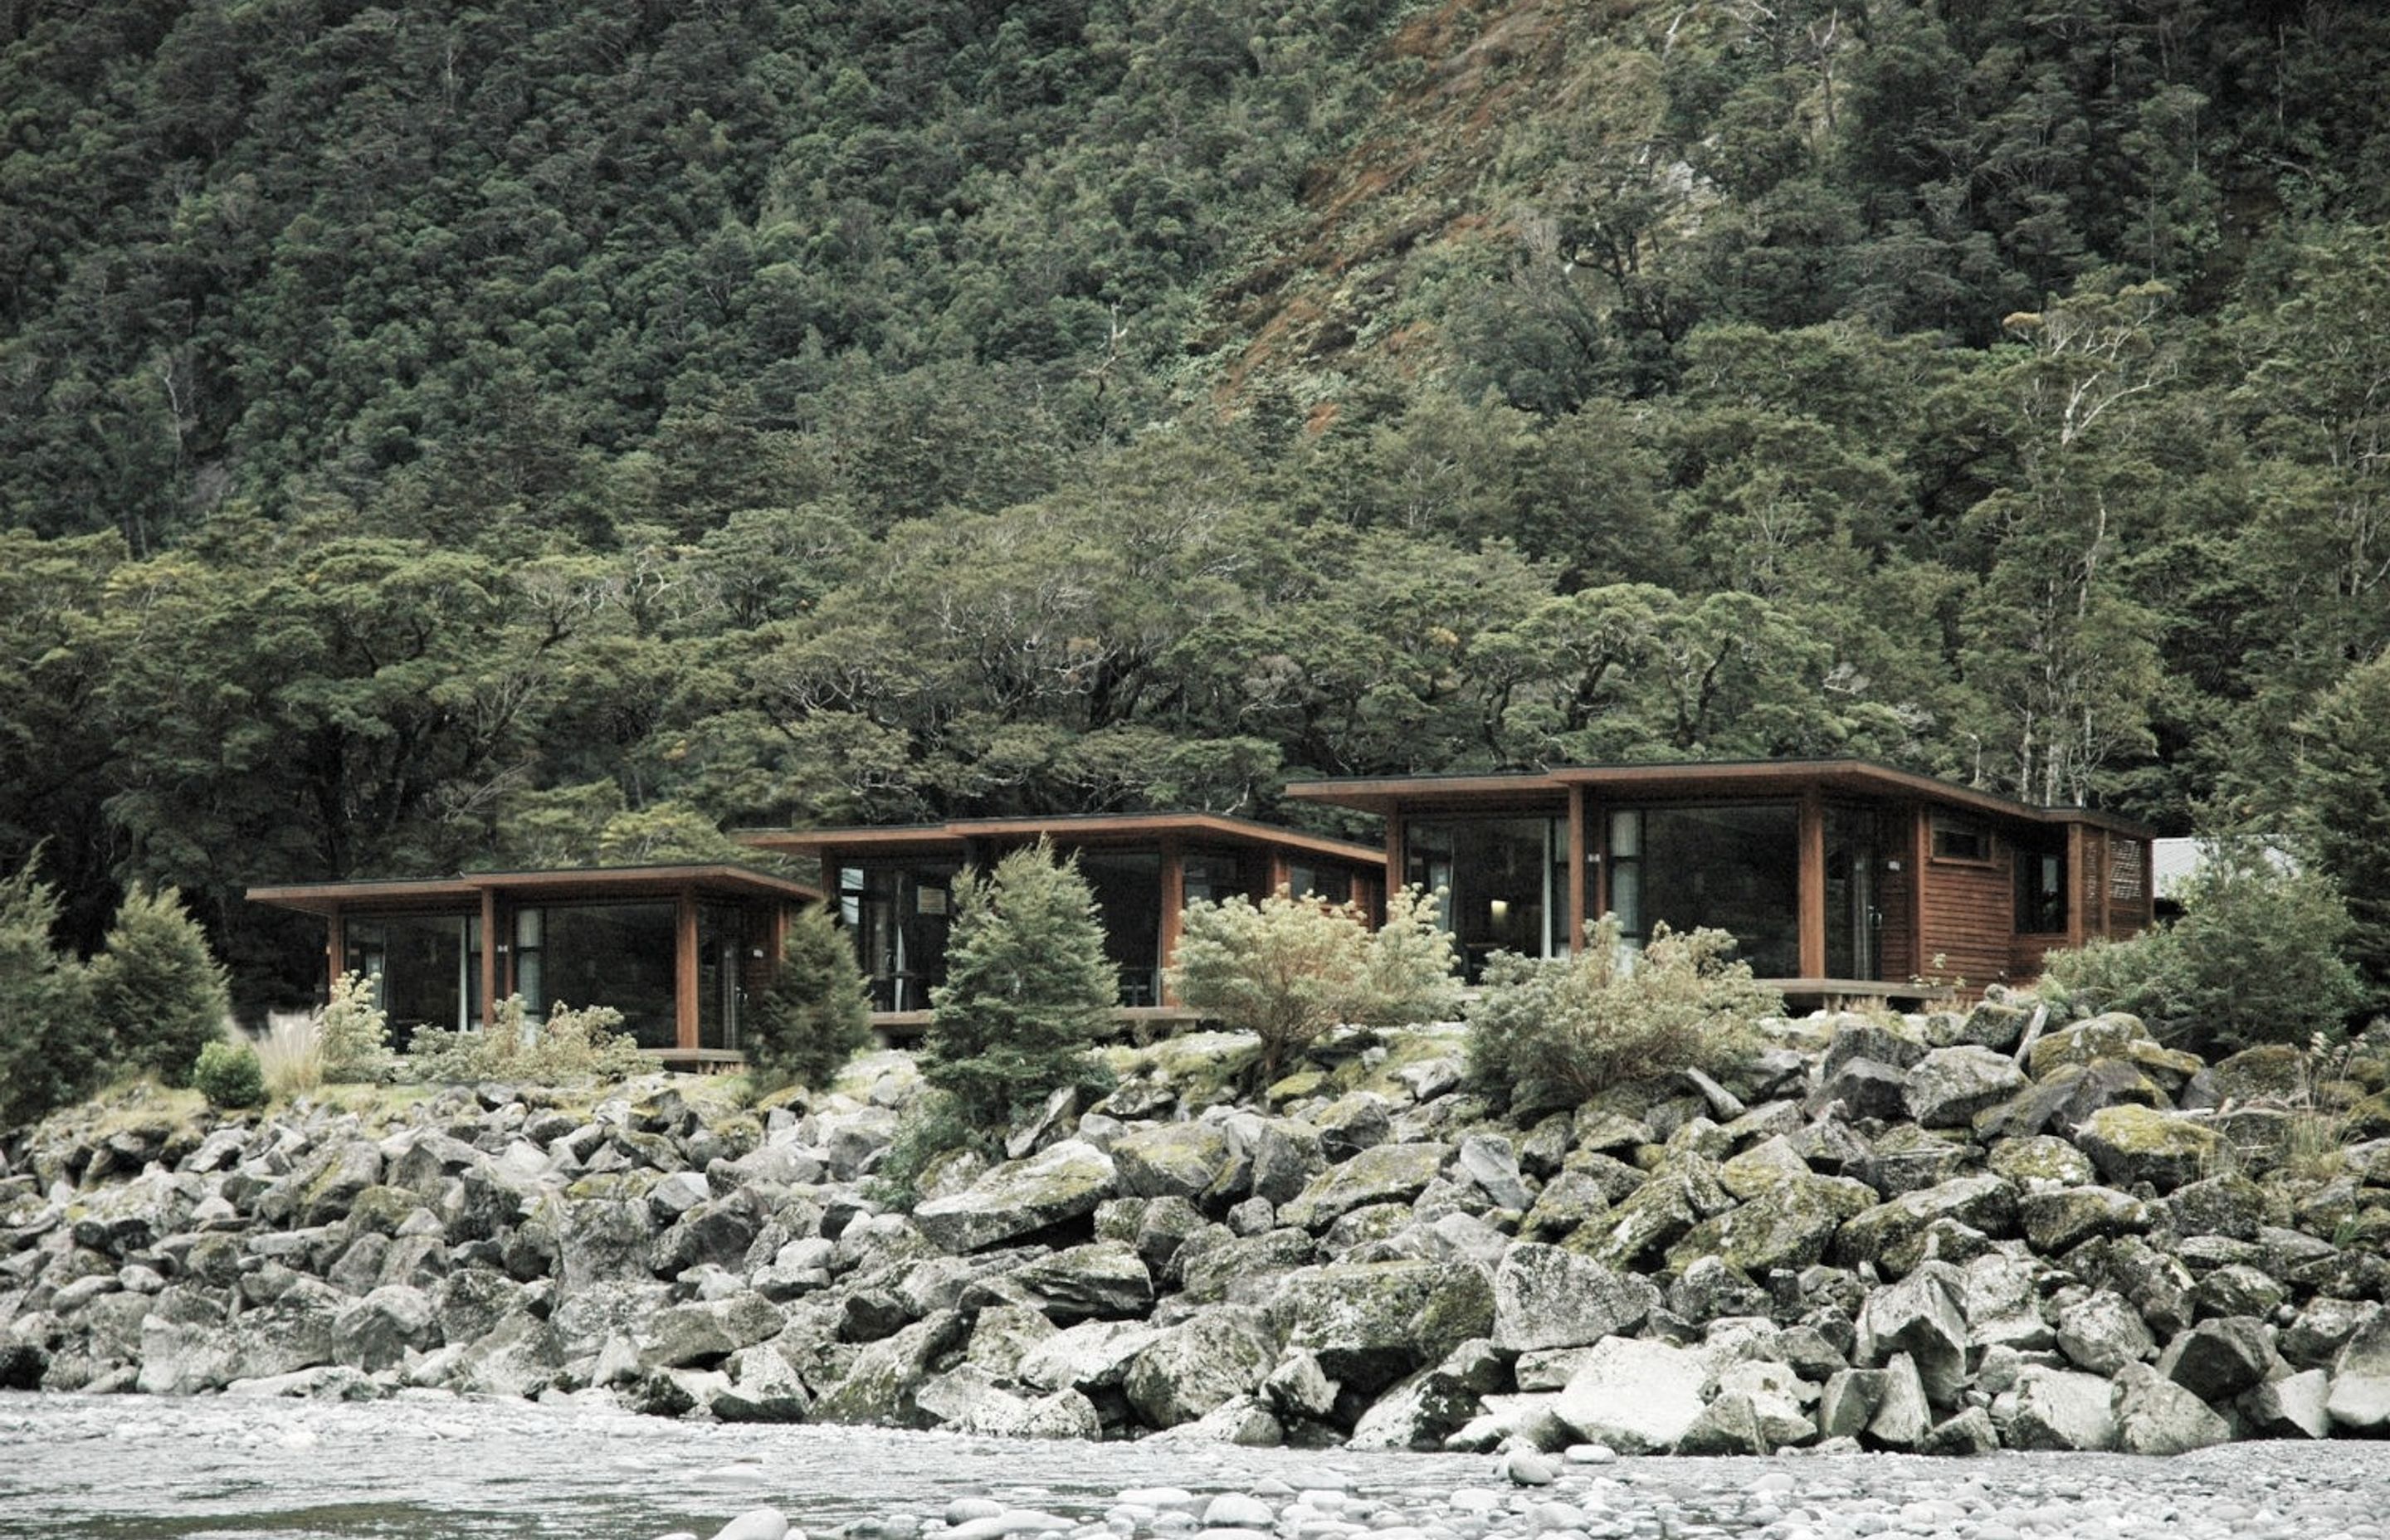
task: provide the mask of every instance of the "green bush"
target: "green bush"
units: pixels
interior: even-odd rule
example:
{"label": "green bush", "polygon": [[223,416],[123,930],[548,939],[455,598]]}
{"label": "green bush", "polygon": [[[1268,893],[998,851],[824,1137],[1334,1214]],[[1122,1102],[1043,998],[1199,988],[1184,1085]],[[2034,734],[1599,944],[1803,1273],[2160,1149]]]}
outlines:
{"label": "green bush", "polygon": [[799,1084],[818,1089],[827,1086],[839,1069],[870,1040],[868,988],[856,964],[853,947],[824,905],[809,905],[791,919],[778,969],[769,988],[756,1000],[744,1033],[744,1046],[756,1085],[765,1088]]}
{"label": "green bush", "polygon": [[556,1084],[622,1080],[646,1072],[656,1066],[629,1036],[618,1033],[623,1014],[611,1007],[570,1007],[559,1003],[540,1023],[529,1023],[524,1000],[518,994],[500,1000],[483,1032],[417,1031],[403,1072],[424,1082],[467,1084],[493,1081]]}
{"label": "green bush", "polygon": [[344,973],[334,984],[328,1002],[316,1018],[316,1039],[321,1078],[328,1082],[374,1083],[386,1078],[394,1066],[386,1015],[374,1002],[371,982],[358,972]]}
{"label": "green bush", "polygon": [[1705,929],[1679,934],[1659,925],[1640,951],[1625,951],[1615,917],[1606,916],[1587,928],[1587,943],[1571,957],[1540,961],[1500,953],[1488,964],[1482,994],[1468,1007],[1467,1063],[1472,1083],[1523,1115],[1570,1106],[1613,1086],[1691,1069],[1715,1070],[1747,1056],[1753,1043],[1752,1023],[1784,1009],[1781,995],[1756,982],[1748,965],[1729,959],[1735,942],[1727,932]]}
{"label": "green bush", "polygon": [[2054,952],[2044,960],[2043,995],[2082,1011],[2127,1010],[2141,1016],[2161,1036],[2210,1058],[2260,1044],[2306,1045],[2319,1033],[2336,1040],[2369,997],[2361,978],[2344,952],[2355,925],[2330,879],[2285,867],[2255,841],[2229,837],[2205,843],[2200,866],[2182,886],[2180,919],[2126,941],[2095,941],[2080,950]]}
{"label": "green bush", "polygon": [[968,1150],[993,1159],[1000,1152],[998,1131],[966,1120],[953,1097],[933,1091],[917,1097],[902,1117],[893,1138],[865,1186],[865,1196],[884,1207],[909,1213],[920,1200],[920,1181],[945,1157]]}
{"label": "green bush", "polygon": [[98,1075],[104,1047],[91,1011],[88,970],[53,947],[50,935],[59,912],[56,891],[35,877],[35,857],[0,885],[0,1130],[31,1124],[57,1107],[85,1094]]}
{"label": "green bush", "polygon": [[947,980],[932,991],[932,1017],[923,1043],[922,1071],[931,1086],[950,1096],[968,1125],[999,1129],[1063,1085],[1096,1081],[1088,1046],[1111,1022],[1118,994],[1117,972],[1106,955],[1098,905],[1074,863],[1060,863],[1044,841],[1000,859],[990,874],[966,871],[955,886],[955,917],[947,948]]}
{"label": "green bush", "polygon": [[1352,905],[1329,905],[1279,890],[1256,905],[1242,895],[1189,905],[1169,978],[1179,1001],[1237,1030],[1253,1032],[1262,1046],[1260,1071],[1264,1082],[1277,1078],[1283,1061],[1339,1024],[1399,1025],[1446,1014],[1458,1001],[1457,956],[1452,938],[1436,924],[1433,906],[1414,887],[1390,894],[1385,925],[1373,933],[1365,914]]}
{"label": "green bush", "polygon": [[215,1109],[238,1110],[261,1106],[268,1099],[265,1078],[258,1055],[249,1046],[219,1040],[205,1044],[199,1052],[190,1074],[191,1083]]}
{"label": "green bush", "polygon": [[218,1040],[230,1007],[225,970],[211,954],[203,933],[183,907],[178,891],[172,888],[154,893],[137,883],[125,893],[100,956],[89,966],[95,1014],[120,1064],[151,1071],[169,1084],[186,1084],[201,1049]]}

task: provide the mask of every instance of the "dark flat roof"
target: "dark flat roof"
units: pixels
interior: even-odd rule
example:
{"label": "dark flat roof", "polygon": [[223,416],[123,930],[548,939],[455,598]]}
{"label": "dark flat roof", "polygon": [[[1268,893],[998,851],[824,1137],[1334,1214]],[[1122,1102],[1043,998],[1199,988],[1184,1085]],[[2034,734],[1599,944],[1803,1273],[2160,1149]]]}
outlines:
{"label": "dark flat roof", "polygon": [[1893,793],[2023,821],[2089,824],[2144,839],[2152,834],[2146,827],[2105,811],[2071,807],[2045,807],[1860,758],[1663,762],[1552,766],[1547,770],[1505,773],[1330,778],[1291,783],[1284,789],[1288,797],[1384,815],[1402,803],[1456,808],[1548,802],[1574,784],[1629,795],[1716,795],[1740,791],[1791,792],[1809,786],[1878,795]]}
{"label": "dark flat roof", "polygon": [[949,820],[944,823],[797,830],[745,830],[734,836],[743,842],[774,851],[816,854],[826,848],[906,853],[944,852],[971,839],[1032,840],[1043,834],[1064,845],[1129,843],[1169,836],[1303,853],[1363,866],[1382,865],[1383,852],[1377,847],[1298,831],[1231,815],[1203,813],[1079,815]]}
{"label": "dark flat roof", "polygon": [[446,878],[346,880],[251,887],[246,895],[250,901],[321,915],[350,906],[397,909],[417,905],[439,907],[478,904],[484,891],[546,898],[668,896],[687,888],[719,897],[775,897],[792,902],[816,901],[821,894],[810,886],[746,867],[722,864],[680,864],[639,866],[465,873]]}

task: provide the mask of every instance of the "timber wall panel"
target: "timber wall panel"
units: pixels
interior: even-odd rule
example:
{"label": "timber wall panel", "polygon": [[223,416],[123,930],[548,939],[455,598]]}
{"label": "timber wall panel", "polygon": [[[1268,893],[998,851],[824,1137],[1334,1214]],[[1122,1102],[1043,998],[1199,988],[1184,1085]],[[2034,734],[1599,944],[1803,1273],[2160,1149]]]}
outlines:
{"label": "timber wall panel", "polygon": [[[1947,982],[1956,976],[1974,990],[2010,976],[2014,922],[2014,883],[2011,856],[2006,841],[1995,840],[1996,860],[1986,863],[1930,859],[1925,871],[1924,932],[1921,940],[1921,973],[1937,975]],[[1943,958],[1938,968],[1933,962],[1937,954]]]}
{"label": "timber wall panel", "polygon": [[1923,974],[1922,958],[1918,955],[1911,919],[1911,885],[1915,879],[1914,864],[1903,851],[1900,870],[1882,870],[1878,876],[1877,908],[1882,918],[1878,936],[1880,974],[1885,980],[1903,981]]}

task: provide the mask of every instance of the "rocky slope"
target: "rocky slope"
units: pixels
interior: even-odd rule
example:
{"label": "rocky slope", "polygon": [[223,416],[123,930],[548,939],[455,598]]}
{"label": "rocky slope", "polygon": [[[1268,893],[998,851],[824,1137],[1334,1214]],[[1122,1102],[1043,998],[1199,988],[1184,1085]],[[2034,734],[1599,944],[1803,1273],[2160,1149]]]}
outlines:
{"label": "rocky slope", "polygon": [[872,1423],[1056,1437],[1144,1436],[1323,1445],[1751,1453],[1825,1443],[1961,1454],[2001,1447],[2176,1451],[2235,1438],[2390,1431],[2390,1103],[2361,1072],[2348,1110],[2319,1115],[2284,1049],[2204,1065],[2116,1015],[2048,1028],[2030,1002],[1995,999],[1962,1016],[1823,1016],[1767,1025],[1769,1046],[1720,1084],[1695,1076],[1514,1125],[1461,1085],[1457,1028],[1349,1038],[1250,1105],[1228,1096],[1251,1043],[1215,1034],[1111,1052],[1119,1087],[1092,1109],[1057,1103],[993,1167],[949,1161],[910,1214],[882,1211],[865,1189],[919,1082],[902,1054],[860,1060],[837,1096],[742,1108],[721,1084],[648,1082],[587,1107],[534,1088],[489,1086],[207,1125],[155,1097],[64,1115],[23,1141],[0,1182],[0,1387],[379,1396],[410,1385],[522,1397],[602,1386],[659,1415]]}

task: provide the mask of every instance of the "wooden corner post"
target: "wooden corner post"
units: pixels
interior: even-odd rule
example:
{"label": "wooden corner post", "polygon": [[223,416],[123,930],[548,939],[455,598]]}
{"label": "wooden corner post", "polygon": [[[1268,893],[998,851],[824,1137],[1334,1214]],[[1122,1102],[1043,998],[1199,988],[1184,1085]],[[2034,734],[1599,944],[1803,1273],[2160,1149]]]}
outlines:
{"label": "wooden corner post", "polygon": [[1798,807],[1797,841],[1798,965],[1802,977],[1816,979],[1826,977],[1826,891],[1824,813],[1821,789],[1813,783],[1803,788]]}
{"label": "wooden corner post", "polygon": [[694,888],[683,887],[677,895],[675,952],[675,1044],[682,1050],[694,1050],[699,1047],[700,985],[699,982],[698,904]]}

